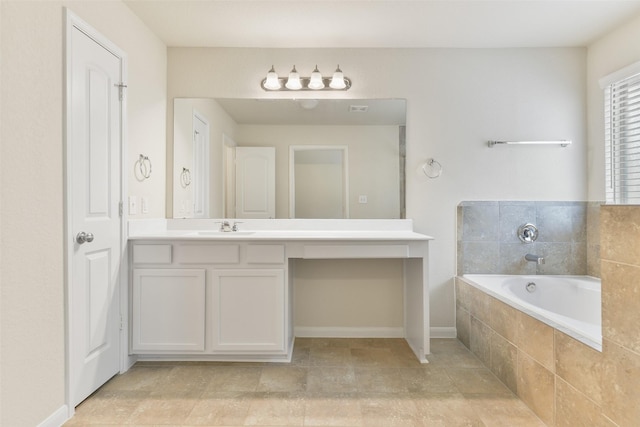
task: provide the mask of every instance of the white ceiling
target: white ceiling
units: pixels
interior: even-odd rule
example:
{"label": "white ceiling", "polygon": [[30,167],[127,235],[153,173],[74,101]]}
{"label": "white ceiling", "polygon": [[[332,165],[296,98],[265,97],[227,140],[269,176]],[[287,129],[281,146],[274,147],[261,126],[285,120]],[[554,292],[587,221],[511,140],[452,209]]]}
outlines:
{"label": "white ceiling", "polygon": [[567,47],[586,46],[610,30],[640,13],[640,0],[490,0],[387,0],[383,1],[369,0],[342,1],[316,0],[125,0],[125,4],[169,46],[217,47],[300,48],[395,48],[442,47],[467,48],[538,47]]}

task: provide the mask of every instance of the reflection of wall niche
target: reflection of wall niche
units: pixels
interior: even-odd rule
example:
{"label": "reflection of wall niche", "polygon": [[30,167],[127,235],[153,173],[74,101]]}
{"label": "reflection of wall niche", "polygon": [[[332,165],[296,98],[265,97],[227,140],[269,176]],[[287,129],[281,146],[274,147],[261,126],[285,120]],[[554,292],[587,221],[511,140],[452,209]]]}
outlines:
{"label": "reflection of wall niche", "polygon": [[327,218],[334,219],[349,218],[348,200],[347,163],[347,147],[327,146],[312,146],[308,147],[300,146],[291,146],[292,169],[291,174],[291,202],[292,206],[291,217],[300,218]]}

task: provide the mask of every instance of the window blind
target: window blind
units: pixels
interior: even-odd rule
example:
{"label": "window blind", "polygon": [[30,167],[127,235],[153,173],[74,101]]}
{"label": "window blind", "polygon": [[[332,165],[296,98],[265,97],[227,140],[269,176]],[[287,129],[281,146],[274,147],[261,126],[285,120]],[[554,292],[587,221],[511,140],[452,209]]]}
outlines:
{"label": "window blind", "polygon": [[614,82],[605,86],[605,136],[606,188],[606,202],[613,204],[640,204],[640,72],[633,75]]}

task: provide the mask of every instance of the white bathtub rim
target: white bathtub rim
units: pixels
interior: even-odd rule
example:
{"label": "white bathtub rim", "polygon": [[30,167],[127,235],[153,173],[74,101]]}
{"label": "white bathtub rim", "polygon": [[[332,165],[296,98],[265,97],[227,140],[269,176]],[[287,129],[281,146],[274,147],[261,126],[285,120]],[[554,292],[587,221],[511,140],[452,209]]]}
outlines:
{"label": "white bathtub rim", "polygon": [[[600,333],[583,333],[575,330],[567,323],[574,322],[583,323],[574,319],[564,320],[568,317],[554,313],[552,313],[553,319],[542,313],[535,306],[522,304],[512,300],[473,280],[470,276],[493,277],[523,277],[528,275],[479,274],[467,274],[457,277],[466,283],[497,299],[506,304],[556,329],[586,345],[602,353],[602,342],[601,325],[600,328]],[[599,278],[590,276],[582,275],[578,276],[574,275],[557,275],[557,277],[568,278],[589,278],[599,280]]]}

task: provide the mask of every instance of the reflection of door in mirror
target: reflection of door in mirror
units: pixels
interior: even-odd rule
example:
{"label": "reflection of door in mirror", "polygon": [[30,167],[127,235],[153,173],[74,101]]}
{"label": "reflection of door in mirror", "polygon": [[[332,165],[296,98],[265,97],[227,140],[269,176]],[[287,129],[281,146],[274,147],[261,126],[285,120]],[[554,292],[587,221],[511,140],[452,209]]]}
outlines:
{"label": "reflection of door in mirror", "polygon": [[206,118],[194,110],[193,117],[193,171],[191,171],[193,189],[194,203],[193,218],[209,218],[209,157],[209,124]]}
{"label": "reflection of door in mirror", "polygon": [[347,155],[348,151],[346,146],[290,146],[290,218],[319,218],[342,219],[349,218]]}
{"label": "reflection of door in mirror", "polygon": [[174,162],[173,185],[174,190],[173,207],[174,216],[182,218],[208,218],[210,209],[209,202],[210,198],[209,193],[210,147],[210,127],[208,118],[203,114],[192,108],[184,110],[184,120],[174,128],[174,140],[178,143],[174,144]]}
{"label": "reflection of door in mirror", "polygon": [[275,147],[236,147],[235,151],[236,163],[236,173],[235,177],[236,185],[236,218],[275,218]]}
{"label": "reflection of door in mirror", "polygon": [[222,191],[223,207],[222,211],[225,218],[235,218],[235,186],[236,188],[235,179],[236,170],[235,167],[235,149],[237,145],[234,139],[225,133],[223,133],[223,141],[222,146],[223,152],[222,156],[223,160],[223,187]]}

